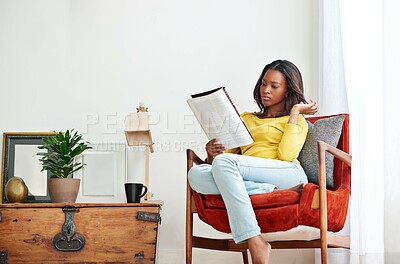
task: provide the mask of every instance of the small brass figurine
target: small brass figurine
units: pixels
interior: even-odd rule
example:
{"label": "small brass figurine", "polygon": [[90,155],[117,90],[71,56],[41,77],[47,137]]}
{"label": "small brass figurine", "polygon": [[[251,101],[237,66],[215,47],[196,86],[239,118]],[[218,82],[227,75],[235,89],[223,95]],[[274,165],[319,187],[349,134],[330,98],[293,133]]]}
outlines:
{"label": "small brass figurine", "polygon": [[19,177],[15,176],[11,178],[10,178],[6,184],[5,188],[5,192],[6,198],[10,203],[22,203],[26,201],[28,196],[28,189],[23,179]]}

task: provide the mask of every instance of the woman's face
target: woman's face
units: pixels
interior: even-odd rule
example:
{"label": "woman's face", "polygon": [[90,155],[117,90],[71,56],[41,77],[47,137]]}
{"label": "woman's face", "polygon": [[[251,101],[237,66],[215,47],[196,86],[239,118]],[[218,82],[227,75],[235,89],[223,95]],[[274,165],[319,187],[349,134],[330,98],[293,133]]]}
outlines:
{"label": "woman's face", "polygon": [[273,112],[282,111],[285,109],[285,103],[286,97],[288,93],[287,86],[287,82],[285,76],[280,72],[276,70],[267,70],[267,71],[262,80],[260,87],[260,92],[261,98],[263,105],[268,107],[268,111],[275,111]]}

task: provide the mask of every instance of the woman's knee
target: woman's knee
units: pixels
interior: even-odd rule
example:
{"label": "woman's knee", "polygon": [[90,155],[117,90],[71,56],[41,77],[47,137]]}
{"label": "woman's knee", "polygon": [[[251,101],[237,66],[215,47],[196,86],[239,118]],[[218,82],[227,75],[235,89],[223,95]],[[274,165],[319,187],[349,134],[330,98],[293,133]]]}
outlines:
{"label": "woman's knee", "polygon": [[227,154],[223,153],[215,157],[212,163],[212,165],[213,167],[229,165],[230,166],[236,163],[235,156],[234,154]]}
{"label": "woman's knee", "polygon": [[188,180],[190,185],[192,189],[200,193],[207,194],[220,194],[220,193],[215,183],[211,173],[210,168],[212,166],[208,165],[204,164],[205,165],[198,165],[191,168],[188,173]]}
{"label": "woman's knee", "polygon": [[237,172],[238,168],[237,164],[238,164],[234,154],[221,154],[217,156],[213,159],[211,171],[214,178],[215,179],[216,178],[225,177]]}
{"label": "woman's knee", "polygon": [[193,183],[197,183],[195,182],[201,181],[202,178],[204,178],[204,168],[201,168],[201,165],[197,166],[195,166],[190,169],[188,173],[188,180],[191,186],[192,184]]}

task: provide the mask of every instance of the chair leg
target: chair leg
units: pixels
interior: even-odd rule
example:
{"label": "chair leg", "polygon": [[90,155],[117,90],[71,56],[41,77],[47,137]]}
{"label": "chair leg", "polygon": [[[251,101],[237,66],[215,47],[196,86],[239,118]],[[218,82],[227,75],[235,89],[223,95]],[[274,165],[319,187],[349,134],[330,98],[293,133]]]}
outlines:
{"label": "chair leg", "polygon": [[327,249],[326,247],[322,247],[321,250],[321,264],[327,264]]}
{"label": "chair leg", "polygon": [[328,248],[327,241],[328,243],[327,232],[327,226],[325,225],[323,225],[320,230],[320,234],[321,248],[321,264],[327,264],[327,252]]}
{"label": "chair leg", "polygon": [[188,242],[186,242],[186,264],[192,264],[192,249],[191,244],[190,246]]}
{"label": "chair leg", "polygon": [[320,230],[321,252],[321,264],[327,264],[327,231],[328,227],[327,214],[328,216],[327,209],[327,201],[326,178],[325,154],[325,150],[323,148],[324,145],[319,140],[318,145],[319,171],[319,198],[320,226]]}
{"label": "chair leg", "polygon": [[192,258],[193,238],[193,222],[192,201],[192,196],[190,186],[188,181],[187,180],[187,184],[186,205],[186,235],[185,233],[186,241],[186,264],[192,264]]}
{"label": "chair leg", "polygon": [[193,216],[190,212],[189,214],[187,214],[186,233],[186,264],[192,264],[192,257],[193,239]]}
{"label": "chair leg", "polygon": [[249,263],[248,260],[248,253],[247,249],[246,249],[242,251],[243,262],[244,264],[248,264]]}

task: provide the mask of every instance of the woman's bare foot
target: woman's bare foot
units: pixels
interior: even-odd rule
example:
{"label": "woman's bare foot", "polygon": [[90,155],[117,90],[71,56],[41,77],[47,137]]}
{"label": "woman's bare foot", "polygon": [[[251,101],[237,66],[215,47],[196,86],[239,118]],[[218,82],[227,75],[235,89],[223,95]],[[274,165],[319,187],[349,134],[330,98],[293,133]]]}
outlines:
{"label": "woman's bare foot", "polygon": [[305,184],[304,183],[300,183],[302,184],[299,184],[290,188],[286,189],[275,189],[274,192],[281,191],[288,191],[286,190],[297,192],[300,194],[302,193],[303,189]]}
{"label": "woman's bare foot", "polygon": [[268,264],[269,255],[271,251],[271,245],[266,241],[259,235],[248,239],[248,245],[250,252],[253,264]]}

